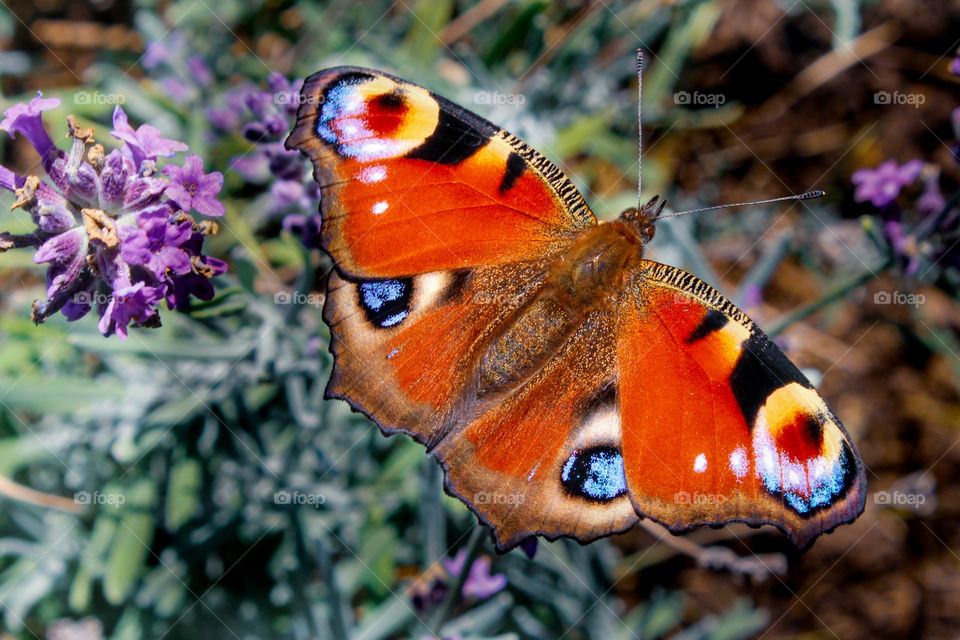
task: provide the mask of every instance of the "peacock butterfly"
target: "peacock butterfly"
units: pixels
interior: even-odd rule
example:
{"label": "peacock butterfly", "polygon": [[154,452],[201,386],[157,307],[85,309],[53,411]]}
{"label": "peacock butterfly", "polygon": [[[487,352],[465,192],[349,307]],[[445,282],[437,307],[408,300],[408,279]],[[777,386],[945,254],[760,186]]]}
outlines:
{"label": "peacock butterfly", "polygon": [[377,423],[385,434],[405,433],[423,444],[445,469],[445,490],[464,501],[494,532],[499,549],[508,549],[531,535],[587,541],[628,529],[648,517],[675,531],[736,521],[777,526],[800,548],[863,512],[866,484],[863,464],[849,435],[805,376],[741,310],[692,273],[642,258],[664,204],[658,198],[600,224],[574,185],[557,167],[517,137],[424,88],[376,70],[340,66],[313,74],[302,86],[297,124],[285,144],[311,158],[321,190],[322,246],[334,262],[324,309],[335,363],[326,396],[344,400]]}

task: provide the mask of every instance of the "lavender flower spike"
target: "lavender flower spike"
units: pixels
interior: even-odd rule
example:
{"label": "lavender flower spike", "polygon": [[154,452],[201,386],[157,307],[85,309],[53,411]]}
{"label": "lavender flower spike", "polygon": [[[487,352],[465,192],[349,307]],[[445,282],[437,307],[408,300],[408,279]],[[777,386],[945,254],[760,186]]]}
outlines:
{"label": "lavender flower spike", "polygon": [[77,320],[96,308],[100,316],[99,329],[104,334],[126,338],[130,326],[156,327],[160,324],[159,305],[166,299],[169,309],[188,310],[191,296],[209,300],[215,293],[210,279],[226,271],[226,263],[202,254],[204,238],[218,230],[213,221],[195,221],[189,212],[194,209],[202,214],[223,215],[223,206],[216,198],[224,181],[219,173],[204,174],[198,156],[190,156],[184,169],[168,163],[166,173],[157,173],[156,159],[188,148],[184,144],[163,138],[155,127],[143,125],[134,131],[120,107],[114,112],[114,134],[124,145],[108,153],[94,141],[94,129],[80,127],[73,116],[67,116],[68,137],[73,140],[69,154],[58,151],[43,128],[41,113],[58,103],[38,96],[29,103],[9,108],[0,127],[11,133],[24,133],[44,157],[44,166],[52,184],[44,183],[37,175],[19,176],[0,166],[0,187],[17,195],[12,207],[27,210],[37,228],[30,234],[0,233],[0,251],[29,247],[35,249],[34,263],[47,265],[47,299],[34,301],[33,318],[38,324],[59,311],[70,320]]}
{"label": "lavender flower spike", "polygon": [[275,73],[268,78],[266,90],[250,85],[233,91],[226,96],[223,105],[208,110],[207,115],[214,127],[241,136],[254,143],[252,150],[243,156],[234,158],[232,168],[249,183],[260,186],[263,193],[259,196],[255,208],[261,217],[260,222],[266,226],[280,220],[284,228],[298,236],[304,245],[311,248],[319,246],[318,232],[321,220],[317,205],[321,197],[319,185],[313,180],[312,166],[299,152],[286,150],[280,139],[293,128],[300,103],[299,94],[303,81],[289,79]]}
{"label": "lavender flower spike", "polygon": [[923,167],[923,161],[915,159],[899,166],[894,160],[888,160],[875,169],[861,169],[853,173],[851,180],[856,185],[855,200],[859,202],[870,201],[876,208],[884,207],[892,203],[898,196],[902,188],[914,182],[919,176]]}

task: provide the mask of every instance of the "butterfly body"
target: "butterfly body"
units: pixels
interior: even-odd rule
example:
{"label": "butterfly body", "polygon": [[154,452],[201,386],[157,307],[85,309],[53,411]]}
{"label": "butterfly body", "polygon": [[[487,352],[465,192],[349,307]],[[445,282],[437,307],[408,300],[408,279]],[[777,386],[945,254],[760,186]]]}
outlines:
{"label": "butterfly body", "polygon": [[515,312],[514,316],[504,324],[504,330],[492,340],[481,362],[479,395],[487,395],[499,388],[511,389],[540,369],[587,320],[591,314],[599,312],[614,312],[624,289],[623,285],[630,271],[641,262],[643,240],[634,225],[624,219],[601,224],[579,232],[567,251],[558,255],[549,267],[549,274],[536,294]]}
{"label": "butterfly body", "polygon": [[654,518],[674,531],[734,521],[778,526],[801,546],[861,513],[865,496],[864,470],[851,438],[804,376],[746,315],[714,289],[689,273],[642,257],[663,203],[657,200],[600,224],[574,186],[555,166],[516,137],[423,88],[378,71],[343,66],[314,74],[303,86],[297,127],[286,143],[311,157],[322,192],[322,244],[335,263],[324,310],[335,363],[327,393],[372,418],[385,433],[405,433],[424,444],[445,470],[445,487],[494,529],[500,548],[509,548],[530,535],[569,536],[584,542],[629,528],[642,517]]}

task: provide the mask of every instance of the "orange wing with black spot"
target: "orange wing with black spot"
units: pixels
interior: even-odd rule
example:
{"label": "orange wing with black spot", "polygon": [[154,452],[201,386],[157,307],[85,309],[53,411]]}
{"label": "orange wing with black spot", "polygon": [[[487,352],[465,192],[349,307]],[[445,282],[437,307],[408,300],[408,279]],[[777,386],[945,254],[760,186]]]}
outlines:
{"label": "orange wing with black spot", "polygon": [[376,70],[342,66],[317,73],[307,79],[301,91],[297,126],[287,140],[287,148],[302,150],[312,161],[321,190],[322,244],[336,264],[323,314],[331,329],[335,366],[327,395],[345,399],[356,409],[373,418],[386,433],[404,432],[429,445],[447,433],[461,412],[477,357],[491,334],[543,283],[549,259],[566,249],[579,229],[596,225],[596,219],[573,184],[553,164],[516,137],[422,87]]}
{"label": "orange wing with black spot", "polygon": [[378,71],[353,67],[341,67],[318,72],[305,81],[297,125],[287,141],[287,147],[303,150],[315,162],[315,177],[322,187],[323,245],[342,271],[359,278],[390,278],[445,270],[489,266],[543,259],[565,248],[576,230],[597,223],[580,194],[559,169],[516,137],[424,88]]}
{"label": "orange wing with black spot", "polygon": [[749,318],[710,286],[683,270],[644,260],[623,299],[618,334],[619,406],[621,411],[623,463],[631,498],[637,511],[677,531],[705,524],[741,521],[754,525],[773,524],[787,532],[798,546],[805,547],[817,536],[855,518],[863,511],[866,483],[864,469],[850,436],[803,374]]}

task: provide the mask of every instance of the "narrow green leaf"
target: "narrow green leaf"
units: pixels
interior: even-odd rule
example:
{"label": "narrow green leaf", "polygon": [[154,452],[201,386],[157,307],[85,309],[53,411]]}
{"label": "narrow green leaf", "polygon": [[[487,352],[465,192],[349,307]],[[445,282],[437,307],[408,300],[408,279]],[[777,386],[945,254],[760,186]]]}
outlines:
{"label": "narrow green leaf", "polygon": [[146,569],[145,562],[149,555],[149,546],[152,542],[156,524],[153,509],[156,498],[156,489],[153,481],[148,479],[140,479],[124,493],[125,499],[107,563],[104,584],[104,596],[110,604],[119,605],[126,601],[133,591]]}
{"label": "narrow green leaf", "polygon": [[199,498],[198,493],[201,483],[201,468],[198,460],[187,458],[176,462],[170,472],[166,500],[165,519],[166,527],[172,531],[177,529],[195,515],[199,506]]}

